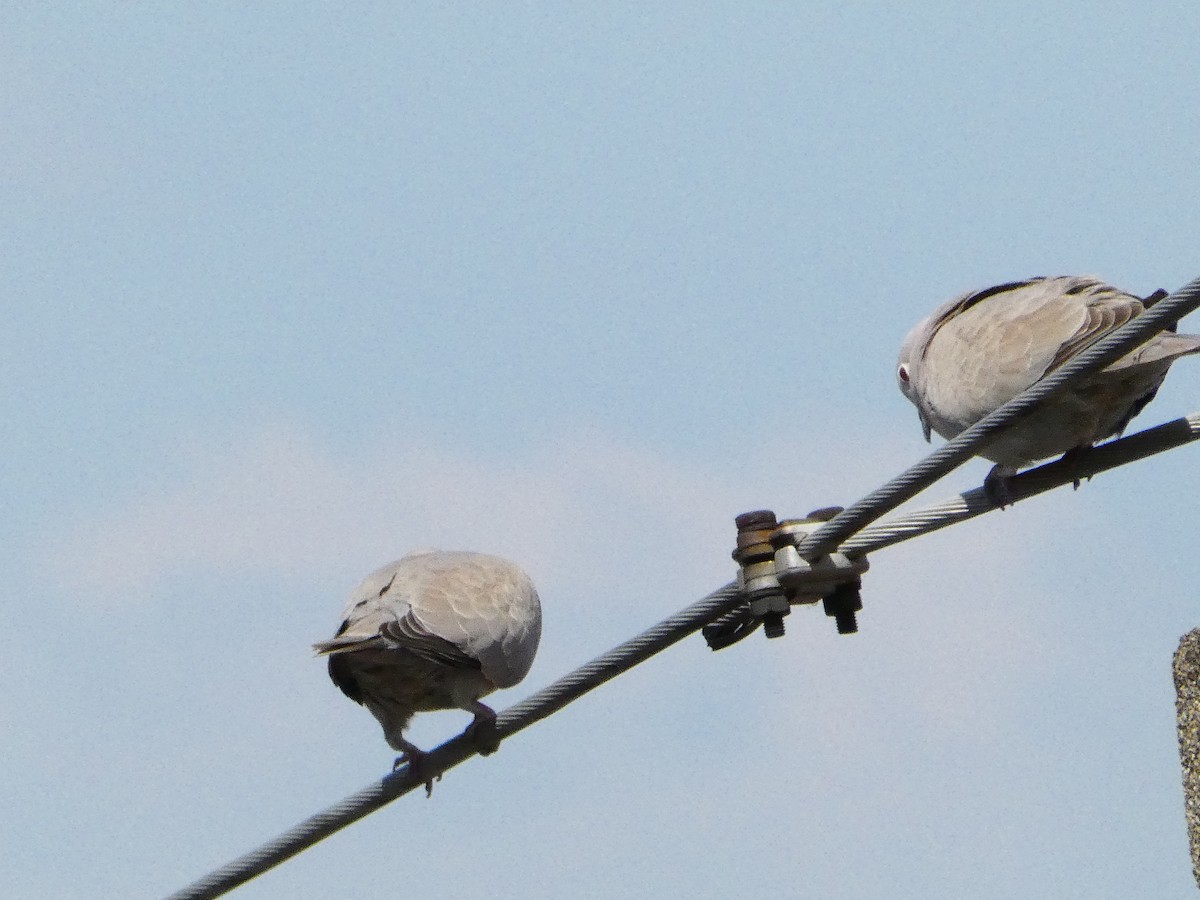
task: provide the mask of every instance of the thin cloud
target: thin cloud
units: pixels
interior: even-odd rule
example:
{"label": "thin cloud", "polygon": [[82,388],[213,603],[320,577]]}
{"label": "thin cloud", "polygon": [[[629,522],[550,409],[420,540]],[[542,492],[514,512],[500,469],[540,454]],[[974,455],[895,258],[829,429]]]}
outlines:
{"label": "thin cloud", "polygon": [[[83,523],[55,545],[53,557],[78,561],[62,572],[59,590],[86,603],[127,605],[154,602],[169,582],[195,572],[227,578],[343,582],[348,591],[360,574],[418,545],[460,546],[507,554],[530,568],[547,602],[548,634],[558,631],[534,674],[575,663],[731,579],[732,515],[763,495],[795,459],[795,449],[782,446],[722,470],[672,458],[591,430],[563,435],[557,442],[519,458],[483,460],[459,449],[393,437],[376,445],[387,449],[338,460],[302,430],[282,425],[199,453],[176,489],[131,496],[118,510]],[[1013,685],[1019,694],[1046,670],[1051,655],[1026,616],[1015,615],[1003,599],[1003,581],[980,582],[980,523],[946,532],[932,544],[888,550],[867,578],[864,634],[838,644],[811,636],[830,629],[819,610],[798,609],[790,620],[808,654],[832,664],[869,646],[861,690],[884,710],[892,703],[949,736],[989,735],[989,724],[1012,718],[1005,695],[990,689],[997,679]],[[988,557],[1005,560],[1004,572],[1029,554],[1037,516],[1027,516],[1019,528],[992,527],[986,549]],[[837,480],[888,465],[881,450],[863,449],[861,460],[843,460],[826,474],[808,467],[804,476],[846,490]],[[937,569],[939,594],[956,588],[973,593],[970,603],[944,605],[931,594],[928,572]],[[795,675],[796,660],[788,655],[772,654],[783,678]],[[892,691],[879,673],[904,672],[910,683]],[[803,512],[780,500],[780,514]],[[833,706],[820,718],[835,722],[839,718]],[[341,596],[329,599],[331,616]]]}
{"label": "thin cloud", "polygon": [[[73,526],[51,542],[45,557],[76,561],[61,573],[61,587],[88,603],[150,602],[161,585],[184,571],[303,579],[364,571],[417,546],[460,546],[512,555],[550,579],[645,581],[655,588],[678,583],[679,570],[698,571],[712,587],[731,576],[732,517],[779,485],[778,473],[794,469],[795,448],[780,446],[720,469],[674,458],[592,431],[576,431],[522,457],[485,459],[458,447],[444,447],[396,435],[381,437],[372,451],[338,458],[299,428],[278,425],[197,451],[175,487],[134,493],[114,510],[88,516],[76,513]],[[829,486],[855,469],[883,469],[882,453],[877,460],[837,461],[837,472],[806,469],[795,476]],[[781,515],[807,511],[786,509],[781,499]]]}

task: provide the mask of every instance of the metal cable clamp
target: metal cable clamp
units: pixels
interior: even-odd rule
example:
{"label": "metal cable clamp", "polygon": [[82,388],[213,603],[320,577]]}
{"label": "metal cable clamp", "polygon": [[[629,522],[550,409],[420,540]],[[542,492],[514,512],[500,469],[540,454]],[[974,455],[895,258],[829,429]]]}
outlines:
{"label": "metal cable clamp", "polygon": [[826,614],[836,619],[839,633],[846,634],[857,631],[856,613],[861,609],[861,575],[868,570],[865,556],[851,557],[839,552],[829,553],[810,561],[799,555],[797,545],[840,511],[840,507],[828,507],[814,511],[804,518],[778,521],[773,510],[757,510],[737,516],[737,545],[732,555],[739,566],[737,585],[747,601],[746,615],[708,626],[702,631],[712,649],[721,649],[742,639],[762,625],[767,638],[781,637],[785,630],[783,619],[794,605],[806,605],[824,601]]}

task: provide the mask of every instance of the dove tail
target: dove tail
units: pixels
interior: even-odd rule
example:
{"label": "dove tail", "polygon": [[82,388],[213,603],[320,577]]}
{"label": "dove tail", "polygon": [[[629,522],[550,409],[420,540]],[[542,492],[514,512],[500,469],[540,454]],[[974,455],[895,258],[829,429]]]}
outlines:
{"label": "dove tail", "polygon": [[317,656],[327,656],[366,649],[384,645],[384,641],[377,635],[369,637],[336,637],[328,641],[316,642],[312,646]]}
{"label": "dove tail", "polygon": [[1186,334],[1162,333],[1155,342],[1170,358],[1200,353],[1200,335]]}

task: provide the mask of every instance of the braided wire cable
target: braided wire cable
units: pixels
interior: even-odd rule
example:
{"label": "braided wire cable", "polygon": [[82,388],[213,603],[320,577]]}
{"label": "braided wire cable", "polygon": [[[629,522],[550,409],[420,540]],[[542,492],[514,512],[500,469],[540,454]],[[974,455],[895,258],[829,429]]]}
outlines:
{"label": "braided wire cable", "polygon": [[[799,544],[798,551],[811,560],[843,545],[846,551],[862,553],[943,527],[993,508],[979,488],[934,508],[867,529],[869,525],[971,457],[1000,431],[1078,378],[1108,365],[1200,305],[1200,279],[1196,279],[1109,335],[909,469],[843,511]],[[170,896],[167,900],[207,900],[224,894],[475,755],[479,749],[465,732],[427,752],[419,767],[405,766],[306,820],[271,841],[234,860]],[[496,731],[503,739],[547,717],[597,687],[711,623],[731,621],[744,612],[738,588],[732,582],[572,672],[497,716]],[[1199,414],[1096,448],[1065,470],[1063,460],[1025,473],[1012,481],[1013,496],[1022,497],[1200,438]]]}
{"label": "braided wire cable", "polygon": [[1196,278],[1087,348],[1020,394],[973,425],[931,454],[840,513],[798,545],[799,554],[811,560],[830,552],[867,525],[908,500],[975,455],[1001,431],[1077,380],[1114,362],[1200,306],[1200,278]]}
{"label": "braided wire cable", "polygon": [[[406,765],[329,808],[306,819],[283,834],[170,895],[169,900],[206,900],[218,897],[319,842],[330,835],[427,782],[476,754],[478,749],[467,734],[460,734],[425,754],[417,769]],[[500,737],[508,737],[548,716],[597,687],[687,637],[740,602],[736,584],[730,583],[573,671],[498,715],[495,728]]]}
{"label": "braided wire cable", "polygon": [[[1193,280],[1088,347],[1021,393],[894,478],[839,513],[797,545],[798,554],[811,561],[835,550],[852,536],[905,502],[975,455],[1001,432],[1073,382],[1114,362],[1200,306],[1200,277]],[[705,638],[714,649],[726,647],[753,632],[758,624],[750,618],[748,607],[743,603],[705,629]]]}
{"label": "braided wire cable", "polygon": [[[1026,471],[1011,479],[1009,486],[1013,501],[1021,500],[1184,445],[1200,439],[1200,411],[1129,436],[1094,447],[1072,459],[1060,459]],[[838,546],[837,550],[850,556],[864,555],[972,518],[999,507],[981,486],[909,514],[870,524]],[[752,634],[760,623],[749,615],[749,607],[744,602],[704,629],[705,637],[712,649],[724,649]]]}
{"label": "braided wire cable", "polygon": [[[1200,411],[1124,438],[1097,446],[1073,460],[1058,460],[1027,471],[1013,478],[1009,485],[1014,499],[1024,499],[1159,453],[1200,440]],[[998,508],[982,488],[976,488],[932,506],[898,517],[869,525],[840,545],[839,551],[852,556],[866,554],[974,517]]]}

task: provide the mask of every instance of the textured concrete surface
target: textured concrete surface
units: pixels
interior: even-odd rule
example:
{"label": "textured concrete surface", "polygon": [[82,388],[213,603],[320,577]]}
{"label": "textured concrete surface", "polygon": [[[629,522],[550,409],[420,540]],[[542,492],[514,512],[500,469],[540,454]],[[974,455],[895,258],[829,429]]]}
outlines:
{"label": "textured concrete surface", "polygon": [[1184,635],[1174,656],[1173,673],[1177,696],[1177,721],[1185,800],[1185,811],[1190,843],[1193,873],[1200,887],[1200,628]]}

